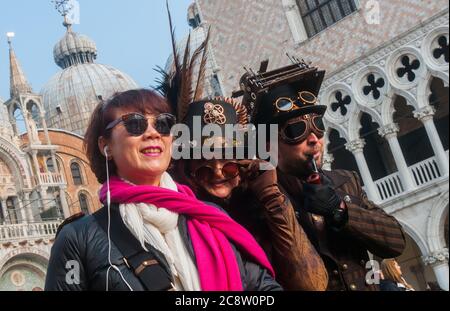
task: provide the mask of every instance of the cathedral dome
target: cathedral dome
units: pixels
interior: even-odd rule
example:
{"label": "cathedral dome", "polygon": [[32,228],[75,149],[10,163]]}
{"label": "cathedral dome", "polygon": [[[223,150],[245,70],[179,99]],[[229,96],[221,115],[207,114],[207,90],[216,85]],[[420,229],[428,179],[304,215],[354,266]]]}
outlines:
{"label": "cathedral dome", "polygon": [[85,35],[81,35],[74,32],[69,28],[64,37],[55,45],[54,50],[54,59],[57,65],[64,69],[74,64],[87,63],[93,62],[97,56],[97,50],[95,42]]}
{"label": "cathedral dome", "polygon": [[57,128],[84,135],[87,126],[92,113],[99,101],[99,96],[106,100],[115,93],[138,88],[136,82],[126,74],[110,66],[95,63],[97,52],[95,42],[85,36],[74,33],[69,25],[65,36],[54,46],[54,60],[63,70],[52,77],[42,90],[43,103],[46,114],[46,121],[49,128]]}

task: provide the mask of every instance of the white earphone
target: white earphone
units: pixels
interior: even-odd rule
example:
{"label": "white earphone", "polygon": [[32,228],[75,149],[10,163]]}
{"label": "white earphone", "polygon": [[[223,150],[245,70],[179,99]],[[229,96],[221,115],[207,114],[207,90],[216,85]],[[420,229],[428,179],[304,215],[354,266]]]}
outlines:
{"label": "white earphone", "polygon": [[109,149],[106,145],[103,150],[106,160],[107,188],[107,197],[106,199],[108,215],[108,230],[107,234],[108,238],[108,258],[109,266],[107,270],[106,281],[106,291],[110,290],[109,289],[109,272],[111,268],[118,272],[120,276],[123,281],[132,292],[134,290],[133,289],[130,285],[125,279],[123,275],[118,267],[112,263],[111,258],[111,239],[110,235],[111,217],[110,205],[111,203],[110,187],[109,178],[110,180],[109,173],[108,153]]}

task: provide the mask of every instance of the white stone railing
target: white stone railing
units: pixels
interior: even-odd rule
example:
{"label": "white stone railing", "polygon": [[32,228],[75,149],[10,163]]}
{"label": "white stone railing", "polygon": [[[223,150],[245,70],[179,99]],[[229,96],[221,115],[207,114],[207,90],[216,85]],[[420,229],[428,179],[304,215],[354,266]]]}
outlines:
{"label": "white stone railing", "polygon": [[44,185],[48,184],[52,185],[56,184],[60,184],[63,183],[63,179],[61,174],[55,173],[40,173],[40,178],[41,184],[45,184]]}
{"label": "white stone railing", "polygon": [[[430,158],[409,167],[410,172],[416,187],[420,188],[422,186],[429,184],[442,177],[443,177],[441,173],[435,156]],[[385,201],[391,198],[399,196],[404,192],[403,186],[401,182],[400,176],[398,172],[395,173],[378,180],[374,182],[377,188],[378,192],[381,202]]]}
{"label": "white stone railing", "polygon": [[375,182],[376,187],[377,187],[380,198],[383,201],[389,198],[394,197],[401,194],[404,190],[402,185],[401,182],[400,177],[398,172],[395,173],[387,176],[383,178],[376,181]]}
{"label": "white stone railing", "polygon": [[44,222],[24,224],[12,224],[0,225],[0,242],[13,241],[27,239],[48,238],[52,238],[55,236],[58,226],[62,223],[59,221],[52,222]]}
{"label": "white stone railing", "polygon": [[435,157],[432,157],[416,164],[410,167],[410,170],[412,174],[416,184],[418,186],[424,185],[429,183],[436,179],[440,178],[442,175],[439,170],[439,168]]}

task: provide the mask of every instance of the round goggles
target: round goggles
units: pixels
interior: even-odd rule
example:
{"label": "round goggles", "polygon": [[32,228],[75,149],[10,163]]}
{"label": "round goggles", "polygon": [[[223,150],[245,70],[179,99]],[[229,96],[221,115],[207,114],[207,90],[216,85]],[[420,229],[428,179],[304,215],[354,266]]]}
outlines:
{"label": "round goggles", "polygon": [[281,139],[285,142],[289,144],[297,144],[305,140],[313,132],[319,139],[323,137],[325,132],[325,129],[322,116],[311,114],[306,114],[292,119],[286,122],[281,128],[280,133]]}
{"label": "round goggles", "polygon": [[[192,173],[192,177],[198,181],[207,182],[211,182],[215,175],[217,169],[209,165],[205,165],[198,168]],[[241,166],[238,162],[227,162],[219,169],[226,180],[227,179],[232,179],[236,177],[240,174],[240,170]]]}
{"label": "round goggles", "polygon": [[312,93],[307,91],[303,91],[301,92],[300,92],[297,100],[293,100],[292,98],[286,97],[281,97],[276,100],[275,105],[279,113],[280,112],[289,112],[293,110],[299,109],[301,107],[305,105],[313,105],[317,103],[317,97]]}
{"label": "round goggles", "polygon": [[143,115],[139,113],[130,113],[112,122],[106,127],[106,131],[111,130],[119,124],[123,123],[128,133],[132,136],[140,136],[144,134],[147,130],[149,125],[149,119],[152,120],[151,125],[157,132],[163,136],[169,136],[172,128],[176,123],[176,119],[174,115],[168,113],[164,113],[159,115],[155,118],[148,118]]}

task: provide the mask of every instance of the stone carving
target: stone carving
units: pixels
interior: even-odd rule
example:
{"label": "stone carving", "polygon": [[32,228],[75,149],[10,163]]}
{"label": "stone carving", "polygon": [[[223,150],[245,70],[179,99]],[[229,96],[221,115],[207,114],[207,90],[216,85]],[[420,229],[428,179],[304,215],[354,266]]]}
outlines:
{"label": "stone carving", "polygon": [[357,139],[346,144],[346,149],[351,152],[353,153],[362,152],[364,148],[365,144],[365,141],[362,139]]}
{"label": "stone carving", "polygon": [[433,265],[435,264],[448,262],[449,256],[448,248],[443,248],[443,249],[436,251],[435,251],[430,254],[426,256],[423,256],[422,259],[426,266],[427,265]]}
{"label": "stone carving", "polygon": [[396,136],[399,131],[399,127],[396,123],[392,123],[390,124],[385,126],[378,129],[378,132],[381,137],[385,137],[389,138],[389,136]]}

